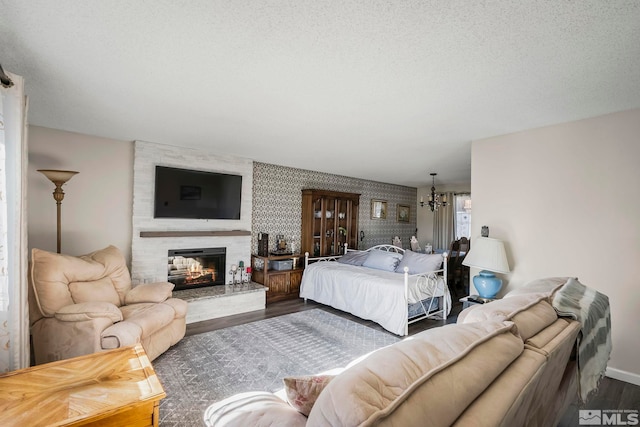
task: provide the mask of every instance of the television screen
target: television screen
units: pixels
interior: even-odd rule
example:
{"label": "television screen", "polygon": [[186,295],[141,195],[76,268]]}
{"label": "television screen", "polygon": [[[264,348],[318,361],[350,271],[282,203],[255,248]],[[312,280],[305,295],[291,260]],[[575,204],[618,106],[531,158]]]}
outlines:
{"label": "television screen", "polygon": [[155,199],[154,218],[161,218],[224,219],[240,220],[242,183],[242,176],[219,173],[156,166],[155,183]]}

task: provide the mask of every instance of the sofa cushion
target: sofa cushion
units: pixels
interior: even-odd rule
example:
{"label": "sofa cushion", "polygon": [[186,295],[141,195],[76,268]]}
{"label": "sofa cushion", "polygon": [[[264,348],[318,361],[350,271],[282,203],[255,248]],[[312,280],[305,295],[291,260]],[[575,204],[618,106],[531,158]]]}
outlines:
{"label": "sofa cushion", "polygon": [[333,375],[314,375],[308,376],[287,377],[283,378],[287,400],[291,406],[303,414],[308,416],[315,402],[320,394],[329,383],[335,376]]}
{"label": "sofa cushion", "polygon": [[523,294],[497,300],[481,305],[475,305],[462,311],[458,316],[457,323],[461,323],[465,324],[475,322],[480,322],[490,319],[500,319],[513,321],[516,325],[520,336],[525,341],[556,321],[558,316],[553,308],[547,301],[547,296],[540,294]]}
{"label": "sofa cushion", "polygon": [[503,373],[463,412],[453,425],[457,427],[471,426],[478,427],[497,427],[528,426],[531,418],[527,416],[527,409],[532,403],[538,390],[545,368],[546,359],[538,353],[525,349],[521,355],[505,369]]}
{"label": "sofa cushion", "polygon": [[369,426],[382,422],[395,425],[424,425],[424,420],[429,419],[432,425],[450,425],[465,408],[514,360],[522,353],[524,343],[512,333],[513,323],[494,320],[480,323],[448,325],[425,331],[373,353],[332,380],[318,398],[308,418],[308,426],[345,425]]}
{"label": "sofa cushion", "polygon": [[162,302],[171,297],[173,289],[175,285],[173,283],[165,282],[153,283],[139,284],[130,290],[125,297],[125,304],[129,305],[132,304],[149,302],[158,303]]}
{"label": "sofa cushion", "polygon": [[514,289],[504,295],[504,298],[529,293],[537,293],[546,295],[550,301],[553,296],[569,279],[569,277],[551,277],[547,278],[539,279],[529,282],[523,286]]}
{"label": "sofa cushion", "polygon": [[538,418],[537,414],[555,406],[554,402],[558,399],[558,394],[562,394],[563,379],[567,374],[572,375],[573,367],[567,365],[572,353],[576,346],[577,337],[580,330],[580,323],[574,320],[558,319],[555,323],[527,341],[524,346],[526,350],[533,351],[546,358],[546,366],[544,371],[541,375],[540,382],[531,402],[526,411],[521,411],[527,421]]}
{"label": "sofa cushion", "polygon": [[100,318],[107,318],[113,323],[121,321],[123,318],[121,311],[115,305],[108,302],[88,302],[84,303],[74,304],[68,306],[62,307],[59,311],[55,313],[55,318],[61,321],[70,322],[76,322]]}
{"label": "sofa cushion", "polygon": [[148,336],[172,322],[175,317],[175,310],[169,305],[161,303],[140,303],[121,307],[124,320],[131,322],[139,326],[142,330],[142,336]]}
{"label": "sofa cushion", "polygon": [[31,269],[31,283],[33,287],[35,300],[43,316],[51,317],[62,307],[75,304],[68,284],[75,282],[90,282],[108,277],[112,283],[119,298],[120,304],[124,304],[124,297],[131,287],[131,281],[124,257],[120,251],[114,246],[110,246],[104,249],[79,257],[54,253],[34,248],[32,252]]}
{"label": "sofa cushion", "polygon": [[174,309],[175,313],[175,318],[185,318],[187,313],[188,303],[184,300],[176,298],[170,298],[162,303],[170,306]]}
{"label": "sofa cushion", "polygon": [[400,262],[396,268],[396,272],[400,273],[404,273],[404,267],[408,267],[408,274],[419,274],[441,269],[443,260],[443,256],[439,254],[422,254],[407,250],[406,250]]}
{"label": "sofa cushion", "polygon": [[119,296],[114,287],[110,278],[107,277],[88,282],[75,282],[69,283],[69,288],[72,298],[75,303],[94,302],[99,301],[108,302],[118,307],[121,305]]}

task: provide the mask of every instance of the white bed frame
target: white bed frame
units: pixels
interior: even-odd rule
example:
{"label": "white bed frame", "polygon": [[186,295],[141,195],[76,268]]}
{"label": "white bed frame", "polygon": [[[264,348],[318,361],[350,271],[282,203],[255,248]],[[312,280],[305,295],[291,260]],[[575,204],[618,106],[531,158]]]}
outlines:
{"label": "white bed frame", "polygon": [[[440,320],[446,320],[447,314],[449,310],[446,294],[448,292],[447,275],[447,262],[448,252],[442,253],[443,259],[443,268],[441,269],[419,274],[409,275],[407,266],[404,269],[404,293],[405,305],[407,308],[407,321],[405,325],[404,336],[408,335],[408,325],[424,319],[434,317]],[[442,273],[444,283],[445,293],[442,298],[442,309],[431,312],[434,300],[432,297],[427,308],[421,299],[420,303],[424,310],[424,314],[409,319],[409,308],[408,295],[409,283],[417,283],[422,280],[429,284],[429,278]],[[305,254],[305,269],[310,262],[316,262],[337,261],[343,254],[320,257],[310,257],[308,251]],[[365,251],[380,250],[404,254],[405,249],[392,245],[384,244],[371,247]],[[344,253],[355,250],[348,248],[346,243]],[[435,288],[433,294],[435,294]]]}

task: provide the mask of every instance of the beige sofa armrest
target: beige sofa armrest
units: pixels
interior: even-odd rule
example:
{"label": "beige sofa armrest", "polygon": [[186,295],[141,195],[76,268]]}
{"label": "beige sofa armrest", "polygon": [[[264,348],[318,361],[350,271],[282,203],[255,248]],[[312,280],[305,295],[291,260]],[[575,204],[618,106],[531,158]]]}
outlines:
{"label": "beige sofa armrest", "polygon": [[235,395],[213,404],[206,409],[203,418],[205,425],[210,427],[220,425],[231,427],[238,426],[270,427],[278,425],[291,427],[304,426],[308,419],[289,405],[289,404],[273,394],[266,392],[249,392]]}
{"label": "beige sofa armrest", "polygon": [[99,318],[107,318],[113,323],[123,320],[122,314],[118,307],[111,303],[105,302],[86,302],[84,303],[74,304],[63,307],[56,312],[54,316],[57,320],[68,322],[73,322],[84,321]]}
{"label": "beige sofa armrest", "polygon": [[140,303],[159,303],[164,301],[172,296],[172,291],[174,287],[174,284],[167,282],[159,282],[155,283],[147,283],[138,285],[130,290],[125,297],[125,305]]}

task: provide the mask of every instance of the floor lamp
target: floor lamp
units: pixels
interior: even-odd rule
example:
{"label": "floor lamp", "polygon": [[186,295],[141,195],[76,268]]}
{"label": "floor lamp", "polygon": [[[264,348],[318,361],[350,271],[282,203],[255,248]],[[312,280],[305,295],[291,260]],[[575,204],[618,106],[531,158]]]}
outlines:
{"label": "floor lamp", "polygon": [[53,196],[57,206],[57,253],[61,253],[61,204],[64,197],[64,193],[62,189],[62,185],[72,178],[72,177],[79,172],[74,171],[60,170],[39,170],[37,171],[45,175],[48,179],[54,183],[56,187],[53,193]]}

